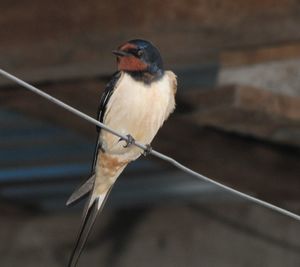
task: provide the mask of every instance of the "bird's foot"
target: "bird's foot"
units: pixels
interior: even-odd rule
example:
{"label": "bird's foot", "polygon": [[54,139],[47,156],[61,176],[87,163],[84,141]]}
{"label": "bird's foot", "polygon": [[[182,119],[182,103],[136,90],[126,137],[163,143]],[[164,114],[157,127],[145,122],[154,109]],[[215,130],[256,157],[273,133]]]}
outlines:
{"label": "bird's foot", "polygon": [[152,148],[150,144],[146,144],[146,146],[145,144],[146,148],[143,152],[143,154],[142,152],[143,156],[149,156],[147,155],[151,154]]}
{"label": "bird's foot", "polygon": [[121,138],[120,137],[119,141],[124,141],[127,143],[122,147],[126,148],[130,146],[135,143],[135,139],[129,134],[125,136],[127,137],[127,139]]}

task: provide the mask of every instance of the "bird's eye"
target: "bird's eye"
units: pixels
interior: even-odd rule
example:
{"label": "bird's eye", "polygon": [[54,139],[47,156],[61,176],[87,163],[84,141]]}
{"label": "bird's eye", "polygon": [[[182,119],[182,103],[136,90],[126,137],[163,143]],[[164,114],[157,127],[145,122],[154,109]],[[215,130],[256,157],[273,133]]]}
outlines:
{"label": "bird's eye", "polygon": [[139,50],[138,49],[137,54],[140,58],[143,54],[144,53],[143,50]]}

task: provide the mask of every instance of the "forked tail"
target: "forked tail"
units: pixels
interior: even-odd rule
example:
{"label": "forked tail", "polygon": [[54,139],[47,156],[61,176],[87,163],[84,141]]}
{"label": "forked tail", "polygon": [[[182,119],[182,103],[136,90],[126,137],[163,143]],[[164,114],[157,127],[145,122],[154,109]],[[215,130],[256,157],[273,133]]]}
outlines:
{"label": "forked tail", "polygon": [[86,242],[88,238],[90,232],[95,222],[96,218],[98,214],[102,209],[110,192],[112,185],[106,192],[100,195],[95,197],[91,194],[90,199],[87,203],[88,203],[84,211],[82,224],[77,238],[76,243],[70,258],[69,262],[68,267],[75,267],[77,263]]}

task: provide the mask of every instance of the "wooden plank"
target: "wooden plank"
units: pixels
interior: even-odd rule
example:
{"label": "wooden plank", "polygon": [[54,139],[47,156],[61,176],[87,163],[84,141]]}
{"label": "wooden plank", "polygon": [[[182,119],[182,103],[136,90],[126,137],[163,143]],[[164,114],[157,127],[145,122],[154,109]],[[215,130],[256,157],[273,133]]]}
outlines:
{"label": "wooden plank", "polygon": [[[95,139],[96,135],[95,127],[89,123],[66,111],[52,103],[30,92],[18,87],[6,87],[0,90],[0,104],[2,108],[13,109],[13,110],[33,117],[49,123],[57,124],[63,127],[75,129],[80,133]],[[105,87],[105,83],[101,81],[93,79],[89,80],[84,79],[60,83],[51,83],[37,85],[43,90],[51,94],[61,100],[77,108],[93,117],[96,117],[102,91]]]}
{"label": "wooden plank", "polygon": [[293,96],[300,96],[300,86],[299,88],[300,80],[300,61],[298,57],[294,59],[275,61],[263,62],[258,64],[238,66],[228,67],[221,68],[220,73],[219,71],[217,82],[218,86],[233,85],[252,86],[250,87],[264,88],[272,92],[277,93]]}
{"label": "wooden plank", "polygon": [[115,63],[110,51],[126,40],[138,37],[150,39],[160,47],[168,68],[179,69],[196,67],[202,62],[216,62],[219,51],[230,48],[245,47],[296,41],[300,40],[300,32],[298,26],[300,22],[299,11],[300,5],[297,1],[289,0],[284,1],[272,0],[249,0],[238,3],[234,0],[224,1],[220,0],[216,1],[204,0],[192,3],[181,0],[173,4],[152,1],[146,4],[140,1],[132,0],[129,5],[122,2],[112,2],[104,3],[94,0],[90,0],[84,5],[76,5],[73,1],[67,0],[60,4],[49,1],[42,1],[34,0],[27,3],[5,0],[0,2],[1,17],[0,22],[1,50],[0,57],[1,67],[24,77],[29,81],[62,80],[74,77],[93,77],[97,75],[107,75],[113,71]]}
{"label": "wooden plank", "polygon": [[227,50],[223,51],[220,55],[220,59],[222,67],[228,67],[244,65],[248,65],[271,61],[286,60],[291,59],[300,58],[300,45],[297,41],[296,43],[292,43],[272,45],[259,47],[253,47],[241,49],[237,49]]}
{"label": "wooden plank", "polygon": [[193,110],[192,114],[188,115],[189,119],[201,126],[211,126],[225,131],[238,133],[251,136],[262,139],[281,143],[300,146],[300,97],[293,97],[279,94],[275,94],[269,91],[259,89],[245,86],[230,86],[228,87],[220,88],[213,90],[201,91],[193,91],[185,95],[185,101],[190,104]]}

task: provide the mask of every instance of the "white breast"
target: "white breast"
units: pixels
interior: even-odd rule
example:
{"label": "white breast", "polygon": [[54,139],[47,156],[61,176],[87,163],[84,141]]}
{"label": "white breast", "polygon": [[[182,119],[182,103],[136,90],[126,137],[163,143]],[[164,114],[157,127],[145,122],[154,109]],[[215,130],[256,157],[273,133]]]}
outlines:
{"label": "white breast", "polygon": [[[112,96],[109,101],[104,118],[104,123],[113,129],[125,135],[130,134],[138,141],[145,144],[150,143],[165,120],[174,108],[174,93],[172,88],[172,84],[168,75],[164,75],[161,79],[148,85],[134,80],[130,75],[123,73]],[[118,138],[108,134],[102,134],[101,138],[104,143],[106,150],[119,150],[122,146],[118,145]]]}

